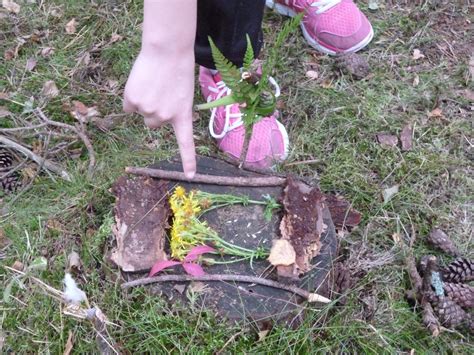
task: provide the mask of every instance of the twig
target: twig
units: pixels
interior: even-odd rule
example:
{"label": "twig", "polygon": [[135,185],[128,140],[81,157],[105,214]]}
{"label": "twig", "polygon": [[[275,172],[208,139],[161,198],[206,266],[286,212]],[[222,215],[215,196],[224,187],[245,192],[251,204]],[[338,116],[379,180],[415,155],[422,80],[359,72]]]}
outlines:
{"label": "twig", "polygon": [[330,303],[331,300],[316,293],[311,293],[296,286],[283,284],[278,282],[258,277],[244,275],[222,274],[207,274],[209,275],[197,276],[195,277],[187,275],[164,275],[139,279],[121,284],[122,289],[126,289],[137,286],[145,285],[153,283],[166,282],[204,281],[230,281],[248,283],[257,284],[280,289],[292,292],[304,298],[310,302]]}
{"label": "twig", "polygon": [[192,180],[188,179],[183,172],[162,170],[160,169],[147,168],[131,167],[126,167],[125,171],[130,174],[147,176],[164,179],[190,182],[216,185],[235,186],[250,186],[255,187],[276,186],[280,186],[286,184],[286,179],[284,178],[272,176],[264,177],[238,177],[224,176],[210,175],[196,174]]}
{"label": "twig", "polygon": [[47,123],[42,123],[37,125],[31,126],[20,127],[10,128],[0,128],[0,132],[6,132],[4,133],[10,132],[14,132],[28,130],[32,130],[44,127],[48,125]]}
{"label": "twig", "polygon": [[77,125],[74,126],[69,124],[52,120],[47,117],[40,108],[35,108],[34,112],[38,117],[49,125],[63,128],[71,130],[75,132],[78,137],[82,140],[88,152],[89,156],[88,174],[90,178],[93,174],[93,172],[96,161],[95,154],[92,144],[88,137],[81,128]]}
{"label": "twig", "polygon": [[46,169],[58,175],[67,181],[71,181],[71,177],[63,168],[58,165],[39,156],[27,148],[15,142],[4,136],[0,135],[0,143],[1,143],[9,147],[18,151],[37,163],[38,165],[42,166]]}

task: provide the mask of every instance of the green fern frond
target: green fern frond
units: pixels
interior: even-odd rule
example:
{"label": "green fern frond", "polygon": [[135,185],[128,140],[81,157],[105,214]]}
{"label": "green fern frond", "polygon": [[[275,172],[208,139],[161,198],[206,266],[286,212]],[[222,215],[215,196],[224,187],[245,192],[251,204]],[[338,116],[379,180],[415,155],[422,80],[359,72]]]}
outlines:
{"label": "green fern frond", "polygon": [[241,80],[241,74],[238,68],[226,58],[218,48],[213,41],[211,37],[208,37],[211,49],[212,56],[216,67],[226,85],[236,94],[240,91],[238,87]]}
{"label": "green fern frond", "polygon": [[266,61],[262,69],[262,76],[260,80],[258,85],[257,92],[260,93],[267,88],[268,84],[268,79],[276,63],[277,58],[281,55],[280,50],[284,42],[290,34],[296,30],[300,23],[304,14],[305,13],[300,13],[300,14],[287,21],[280,32],[279,32],[273,45],[270,52],[269,56]]}
{"label": "green fern frond", "polygon": [[250,71],[251,66],[253,63],[255,58],[254,56],[254,52],[252,44],[250,38],[248,34],[246,34],[247,45],[245,55],[244,54],[243,66],[244,70],[249,71]]}

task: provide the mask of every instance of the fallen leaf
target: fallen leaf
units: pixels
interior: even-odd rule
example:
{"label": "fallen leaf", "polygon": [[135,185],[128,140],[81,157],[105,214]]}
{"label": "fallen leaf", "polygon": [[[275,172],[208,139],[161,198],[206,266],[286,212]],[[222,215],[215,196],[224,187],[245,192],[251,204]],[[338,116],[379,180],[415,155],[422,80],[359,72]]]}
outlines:
{"label": "fallen leaf", "polygon": [[193,293],[203,293],[208,291],[209,289],[208,285],[202,282],[198,281],[195,281],[191,282],[187,290]]}
{"label": "fallen leaf", "polygon": [[394,242],[396,245],[400,245],[401,241],[401,237],[399,233],[394,233],[393,235],[392,233],[392,238]]}
{"label": "fallen leaf", "polygon": [[32,57],[28,59],[26,65],[26,70],[30,72],[33,71],[37,64],[37,60],[34,58]]}
{"label": "fallen leaf", "polygon": [[74,34],[76,32],[77,22],[74,17],[65,25],[65,30],[67,34]]}
{"label": "fallen leaf", "polygon": [[82,268],[82,261],[78,253],[74,251],[68,255],[68,268],[69,272],[81,272]]}
{"label": "fallen leaf", "polygon": [[368,6],[369,10],[375,11],[379,9],[378,0],[369,0],[368,2]]}
{"label": "fallen leaf", "polygon": [[100,114],[97,110],[95,106],[89,107],[86,106],[86,105],[79,101],[75,100],[74,102],[73,100],[73,110],[71,111],[70,112],[73,117],[77,120],[82,123],[88,123],[92,118],[100,116]]}
{"label": "fallen leaf", "polygon": [[308,70],[305,75],[306,75],[306,77],[312,80],[318,79],[319,75],[317,71],[312,70]]}
{"label": "fallen leaf", "polygon": [[6,9],[8,11],[12,13],[18,14],[20,12],[21,8],[21,6],[11,0],[2,0],[2,7]]}
{"label": "fallen leaf", "polygon": [[402,151],[408,151],[412,149],[412,144],[413,128],[411,124],[407,124],[403,129],[400,136],[401,143],[401,147]]}
{"label": "fallen leaf", "polygon": [[420,81],[420,79],[418,75],[416,73],[413,80],[413,87],[417,87],[419,85]]}
{"label": "fallen leaf", "polygon": [[11,265],[11,269],[12,268],[18,271],[23,271],[24,269],[24,265],[21,261],[17,260]]}
{"label": "fallen leaf", "polygon": [[276,266],[281,265],[288,266],[294,264],[296,260],[296,253],[292,245],[289,240],[285,239],[276,239],[273,243],[268,260],[272,265]]}
{"label": "fallen leaf", "polygon": [[428,117],[431,118],[436,118],[443,117],[443,113],[441,108],[438,107],[428,113]]}
{"label": "fallen leaf", "polygon": [[116,33],[113,33],[111,36],[109,44],[110,42],[111,44],[122,40],[123,38],[124,37]]}
{"label": "fallen leaf", "polygon": [[46,47],[41,50],[41,56],[44,57],[48,57],[52,55],[53,53],[54,55],[54,49],[51,47]]}
{"label": "fallen leaf", "polygon": [[91,60],[90,52],[87,51],[84,53],[78,58],[77,63],[78,65],[82,65],[87,66],[90,64],[90,58]]}
{"label": "fallen leaf", "polygon": [[177,284],[173,286],[173,290],[174,288],[179,294],[183,294],[185,290],[186,286],[187,285],[181,284]]}
{"label": "fallen leaf", "polygon": [[14,49],[9,48],[11,49],[6,49],[4,52],[4,59],[8,61],[10,61],[14,59],[15,57],[15,53]]}
{"label": "fallen leaf", "polygon": [[399,192],[399,185],[395,185],[391,187],[383,190],[383,196],[384,202],[385,204],[389,202],[392,198],[393,196]]}
{"label": "fallen leaf", "polygon": [[258,335],[258,340],[259,342],[264,340],[270,331],[270,329],[267,329],[259,331],[257,335]]}
{"label": "fallen leaf", "polygon": [[74,337],[72,332],[73,331],[69,330],[69,333],[65,348],[63,355],[70,355],[73,348],[74,341]]}
{"label": "fallen leaf", "polygon": [[59,95],[59,91],[54,81],[50,80],[44,83],[41,94],[44,96],[49,98],[53,98]]}
{"label": "fallen leaf", "polygon": [[0,118],[8,116],[12,114],[6,107],[2,106],[0,106]]}
{"label": "fallen leaf", "polygon": [[398,142],[398,140],[397,136],[388,134],[380,133],[382,134],[377,134],[377,139],[380,144],[384,146],[393,147],[397,146]]}
{"label": "fallen leaf", "polygon": [[332,82],[333,84],[333,81],[329,79],[325,79],[320,85],[321,87],[325,89],[329,89],[333,87]]}
{"label": "fallen leaf", "polygon": [[421,53],[422,52],[418,49],[414,49],[413,54],[413,59],[416,60],[420,59],[425,57],[425,55]]}

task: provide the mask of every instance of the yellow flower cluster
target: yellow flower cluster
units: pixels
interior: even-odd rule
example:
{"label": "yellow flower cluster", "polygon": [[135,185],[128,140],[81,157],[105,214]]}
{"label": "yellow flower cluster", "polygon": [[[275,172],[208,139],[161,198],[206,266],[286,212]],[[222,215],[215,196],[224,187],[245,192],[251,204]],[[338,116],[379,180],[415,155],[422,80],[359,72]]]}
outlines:
{"label": "yellow flower cluster", "polygon": [[193,223],[197,221],[196,216],[201,210],[199,202],[195,197],[193,191],[186,195],[186,191],[182,186],[178,186],[169,200],[170,206],[173,213],[173,220],[170,245],[171,249],[171,255],[174,259],[183,260],[186,255],[192,247],[201,244],[198,239],[192,237],[191,233],[187,233],[191,228]]}

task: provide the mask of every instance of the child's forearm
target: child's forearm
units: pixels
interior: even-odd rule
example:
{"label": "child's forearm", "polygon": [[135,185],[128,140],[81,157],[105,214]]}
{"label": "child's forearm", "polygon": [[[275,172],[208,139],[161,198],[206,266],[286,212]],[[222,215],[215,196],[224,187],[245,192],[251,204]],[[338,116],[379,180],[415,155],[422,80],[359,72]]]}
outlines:
{"label": "child's forearm", "polygon": [[171,52],[184,52],[193,51],[196,32],[197,4],[197,0],[144,0],[144,16],[142,42],[142,51],[153,50],[163,50]]}

